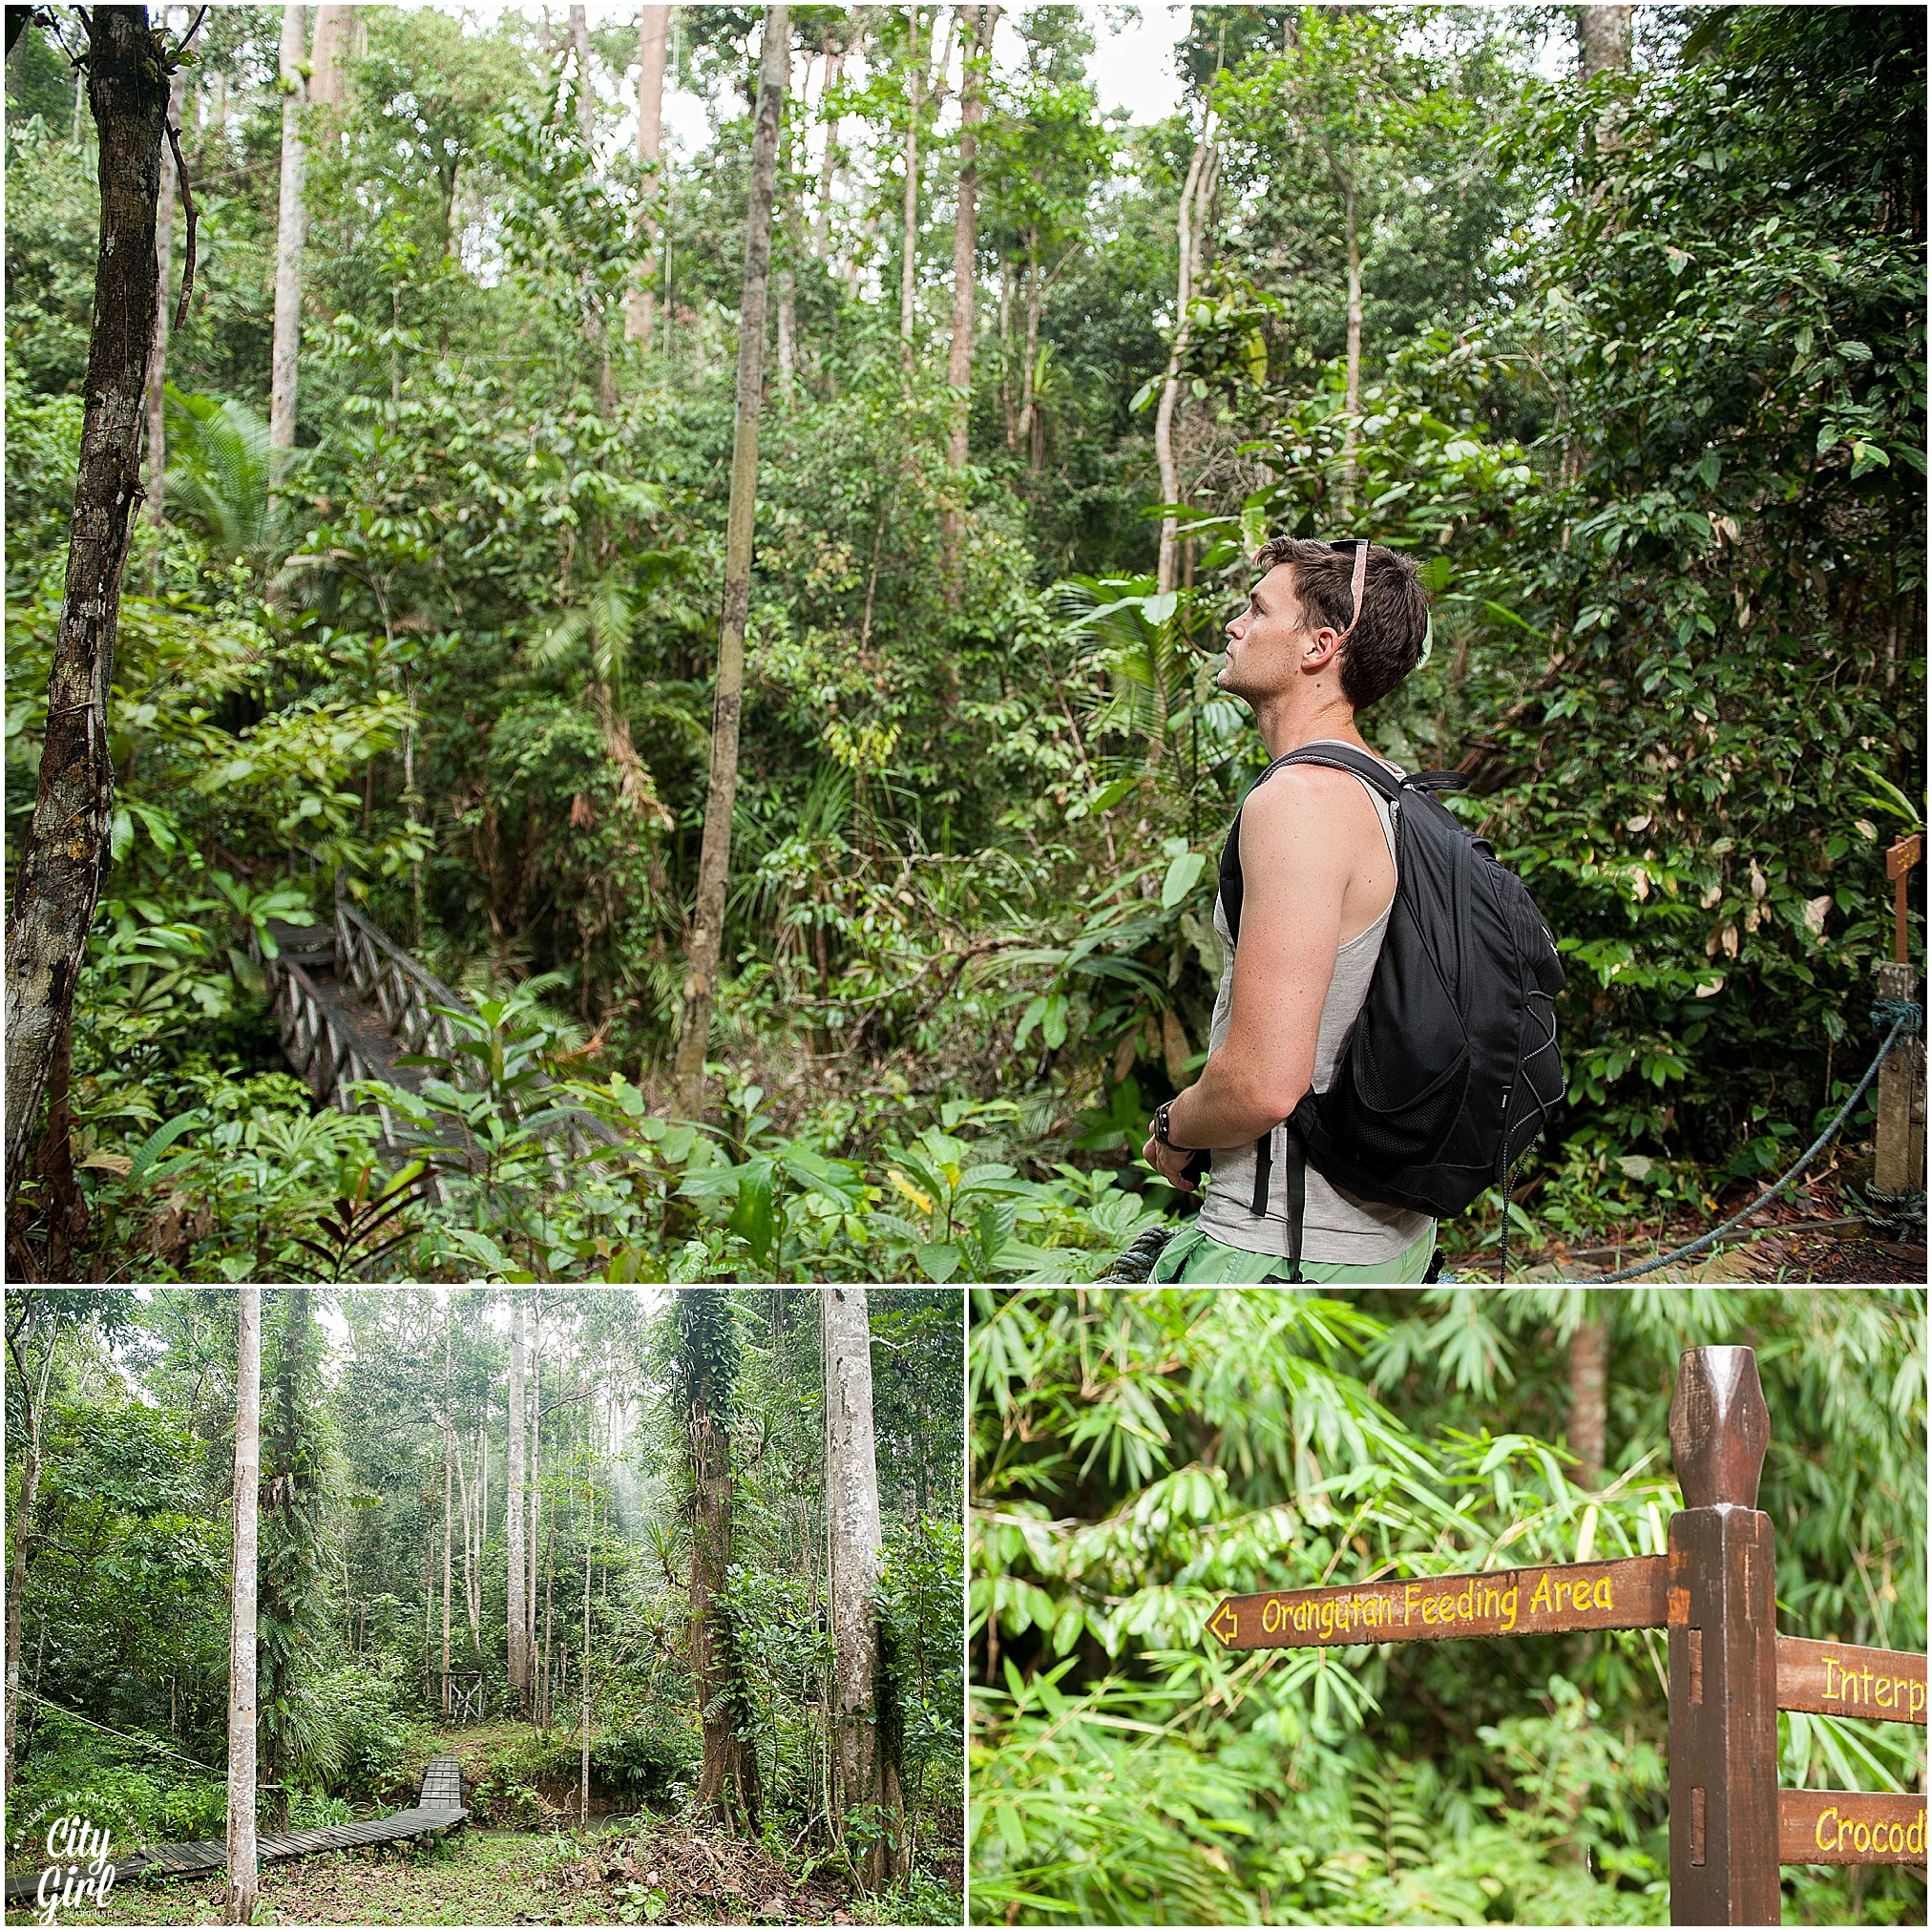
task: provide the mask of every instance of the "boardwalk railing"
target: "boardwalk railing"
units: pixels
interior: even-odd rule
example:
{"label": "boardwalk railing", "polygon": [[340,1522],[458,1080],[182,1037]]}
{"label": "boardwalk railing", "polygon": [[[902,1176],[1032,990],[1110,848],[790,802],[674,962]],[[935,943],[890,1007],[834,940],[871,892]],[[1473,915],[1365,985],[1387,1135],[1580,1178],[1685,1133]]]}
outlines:
{"label": "boardwalk railing", "polygon": [[[284,1053],[317,1098],[349,1114],[368,1105],[350,1091],[361,1081],[393,1079],[393,1064],[374,1061],[351,1021],[325,996],[306,967],[331,964],[336,978],[402,1055],[426,1055],[449,1061],[452,1084],[470,1084],[456,1049],[462,1026],[451,1014],[469,1016],[469,1004],[349,903],[338,876],[332,946],[325,929],[301,929],[284,939],[281,957],[262,961],[273,991],[273,1006]],[[562,1179],[564,1152],[580,1159],[623,1146],[624,1135],[595,1116],[575,1108],[545,1133],[552,1168]],[[400,1151],[402,1145],[390,1107],[376,1104],[383,1144]],[[554,1089],[546,1089],[538,1102],[544,1108],[558,1102]]]}
{"label": "boardwalk railing", "polygon": [[453,1057],[457,1032],[452,1020],[433,1007],[467,1010],[458,997],[351,906],[340,890],[336,897],[337,976],[362,998],[371,1002],[381,1014],[384,1026],[405,1053]]}

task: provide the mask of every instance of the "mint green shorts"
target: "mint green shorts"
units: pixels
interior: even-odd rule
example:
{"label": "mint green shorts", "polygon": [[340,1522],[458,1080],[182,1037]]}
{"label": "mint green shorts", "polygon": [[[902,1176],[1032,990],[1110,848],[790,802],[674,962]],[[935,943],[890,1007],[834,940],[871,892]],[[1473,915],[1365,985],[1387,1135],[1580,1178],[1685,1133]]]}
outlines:
{"label": "mint green shorts", "polygon": [[[1156,1282],[1186,1282],[1233,1285],[1287,1282],[1291,1265],[1285,1256],[1252,1252],[1221,1243],[1191,1224],[1175,1233],[1163,1250],[1149,1280]],[[1366,1265],[1304,1262],[1301,1271],[1304,1282],[1313,1284],[1396,1285],[1421,1282],[1425,1276],[1436,1246],[1434,1225],[1409,1248],[1387,1262]]]}

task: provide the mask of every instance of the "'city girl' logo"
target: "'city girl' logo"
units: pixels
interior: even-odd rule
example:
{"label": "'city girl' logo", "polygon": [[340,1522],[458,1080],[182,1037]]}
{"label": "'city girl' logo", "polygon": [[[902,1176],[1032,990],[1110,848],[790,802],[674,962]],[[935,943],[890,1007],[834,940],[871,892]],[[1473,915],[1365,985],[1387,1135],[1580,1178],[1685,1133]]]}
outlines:
{"label": "'city girl' logo", "polygon": [[43,1870],[35,1895],[40,1923],[52,1926],[57,1909],[82,1904],[103,1909],[116,1879],[116,1865],[107,1858],[112,1833],[82,1816],[71,1815],[55,1818],[46,1834],[47,1854],[54,1861]]}
{"label": "'city girl' logo", "polygon": [[32,1855],[43,1850],[48,1862],[41,1871],[32,1900],[38,1923],[52,1927],[59,1911],[78,1906],[103,1909],[116,1880],[116,1866],[108,1854],[117,1835],[128,1835],[125,1817],[97,1823],[94,1815],[67,1809],[50,1816],[51,1806],[42,1809],[10,1833],[13,1843]]}

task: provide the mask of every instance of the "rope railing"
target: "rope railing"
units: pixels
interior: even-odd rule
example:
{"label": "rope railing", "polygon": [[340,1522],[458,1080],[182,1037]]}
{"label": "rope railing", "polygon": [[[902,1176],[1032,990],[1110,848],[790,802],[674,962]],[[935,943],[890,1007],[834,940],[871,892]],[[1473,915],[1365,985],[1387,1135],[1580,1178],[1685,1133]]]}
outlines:
{"label": "rope railing", "polygon": [[1874,1026],[1891,1025],[1882,1044],[1856,1088],[1825,1128],[1782,1177],[1748,1206],[1698,1239],[1645,1263],[1607,1273],[1568,1277],[1577,1282],[1608,1284],[1636,1278],[1708,1249],[1750,1217],[1785,1192],[1838,1133],[1876,1078],[1887,1056],[1902,1041],[1917,1034],[1922,1028],[1922,1009],[1911,1001],[1881,1001],[1873,1010]]}

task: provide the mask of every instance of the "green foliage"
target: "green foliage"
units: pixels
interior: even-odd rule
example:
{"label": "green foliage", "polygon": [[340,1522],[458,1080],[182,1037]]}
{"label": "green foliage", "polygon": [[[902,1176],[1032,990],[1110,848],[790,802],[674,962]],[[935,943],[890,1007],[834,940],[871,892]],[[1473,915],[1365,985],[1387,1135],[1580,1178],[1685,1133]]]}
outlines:
{"label": "green foliage", "polygon": [[[970,1354],[975,1438],[969,1625],[975,1668],[971,1839],[976,1917],[1033,1921],[1662,1921],[1668,1890],[1663,1647],[1655,1632],[1281,1651],[1223,1652],[1204,1626],[1224,1594],[1662,1551],[1678,1496],[1669,1474],[1668,1408],[1678,1349],[1711,1339],[1755,1346],[1774,1423],[1760,1502],[1776,1524],[1781,1627],[1914,1649],[1923,1638],[1922,1293],[1640,1290],[1597,1297],[1527,1287],[1482,1299],[1446,1290],[1368,1291],[1355,1300],[1179,1290],[976,1292]],[[1859,1725],[1829,1739],[1784,1718],[1784,1780],[1884,1789],[1919,1775],[1923,1742],[1899,1726]],[[1607,1323],[1609,1469],[1600,1491],[1573,1489],[1557,1438],[1571,1407],[1566,1344],[1584,1318]],[[1787,1914],[1821,1921],[1852,1910],[1842,1877],[1797,1868],[1787,1874]],[[1882,1922],[1915,1906],[1890,1877],[1869,1876],[1858,1909]]]}
{"label": "green foliage", "polygon": [[[1302,14],[1204,10],[1181,42],[1184,109],[1150,128],[1101,111],[1093,60],[1105,21],[1054,7],[1013,15],[978,133],[978,316],[970,390],[948,385],[956,130],[925,93],[911,242],[899,219],[910,52],[900,18],[794,19],[800,46],[845,56],[788,106],[775,253],[790,361],[769,386],[712,1090],[722,1120],[672,1123],[663,1100],[703,837],[748,152],[749,13],[681,15],[679,60],[712,110],[707,143],[640,169],[610,147],[618,40],[598,39],[588,76],[528,28],[389,8],[360,13],[345,100],[311,130],[299,455],[270,524],[264,435],[281,104],[269,16],[220,9],[201,29],[183,138],[202,227],[195,303],[168,346],[166,530],[138,520],[126,564],[107,725],[117,778],[110,863],[75,1004],[85,1154],[133,1163],[197,1065],[232,1075],[249,1158],[154,1181],[83,1168],[106,1265],[209,1280],[315,1263],[322,1220],[424,1152],[441,1170],[411,1240],[346,1270],[406,1279],[1085,1279],[1174,1200],[1134,1162],[1147,1110],[1199,1070],[1222,959],[1211,923],[1215,847],[1259,755],[1246,709],[1212,687],[1217,624],[1265,535],[1362,531],[1415,555],[1434,600],[1434,657],[1366,721],[1390,756],[1473,771],[1459,810],[1527,878],[1565,954],[1569,1107],[1524,1174],[1526,1217],[1571,1243],[1710,1214],[1829,1117],[1863,1066],[1870,969],[1887,944],[1881,846],[1923,817],[1922,667],[1922,50],[1897,10],[1736,10],[1702,28],[1652,11],[1632,69],[1573,83],[1564,20],[1489,10]],[[35,795],[79,431],[98,196],[63,55],[34,25],[9,68],[7,824],[17,847]],[[351,899],[482,1012],[455,1063],[389,1106],[411,1143],[397,1161],[262,1100],[278,1047],[262,996],[271,923],[326,910],[338,876]],[[1156,594],[1151,411],[1175,335],[1176,200],[1210,110],[1218,165],[1178,373],[1183,582]],[[1347,409],[1349,208],[1362,268],[1359,409]],[[1495,1198],[1444,1234],[1451,1250],[1495,1243]],[[913,269],[912,342],[899,339],[899,267]],[[651,346],[625,322],[649,277]],[[583,1156],[583,1113],[619,1137]]]}

